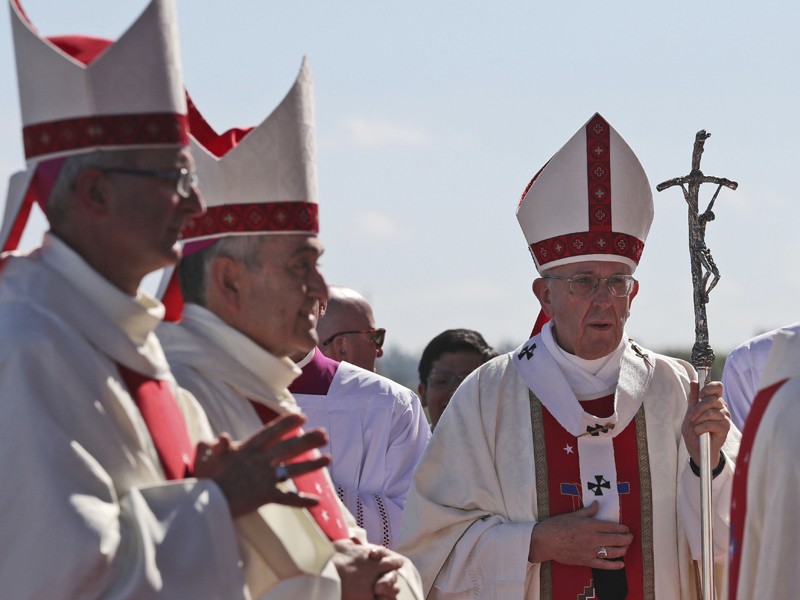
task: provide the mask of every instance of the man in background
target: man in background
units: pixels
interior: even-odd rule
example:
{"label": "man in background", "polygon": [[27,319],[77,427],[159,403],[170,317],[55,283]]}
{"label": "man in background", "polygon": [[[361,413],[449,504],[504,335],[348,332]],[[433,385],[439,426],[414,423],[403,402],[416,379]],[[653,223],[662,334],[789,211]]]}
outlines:
{"label": "man in background", "polygon": [[418,392],[423,405],[427,407],[432,429],[436,426],[458,385],[473,371],[484,363],[498,355],[497,351],[486,343],[482,335],[476,331],[465,329],[450,329],[439,334],[430,341],[423,352],[418,366],[419,380]]}
{"label": "man in background", "polygon": [[345,361],[370,371],[375,371],[375,360],[383,355],[383,347],[387,330],[376,327],[372,308],[365,298],[354,290],[340,286],[329,286],[329,297],[327,302],[321,309],[321,316],[317,329],[321,341],[320,348],[325,356],[336,361]]}
{"label": "man in background", "polygon": [[[391,548],[396,543],[402,513],[414,470],[428,442],[430,430],[418,397],[410,390],[374,372],[349,363],[327,358],[318,347],[309,352],[296,354],[293,359],[303,371],[289,388],[308,419],[309,426],[325,428],[330,438],[328,450],[333,458],[330,472],[340,498],[355,517],[358,525],[364,528],[370,541]],[[352,340],[340,346],[344,350],[363,342]]]}

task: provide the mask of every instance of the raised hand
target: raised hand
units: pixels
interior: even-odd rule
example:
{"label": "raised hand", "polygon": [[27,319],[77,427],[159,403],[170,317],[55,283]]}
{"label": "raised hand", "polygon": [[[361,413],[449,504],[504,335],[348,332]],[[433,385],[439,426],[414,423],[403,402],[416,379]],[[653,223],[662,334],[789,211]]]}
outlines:
{"label": "raised hand", "polygon": [[225,495],[234,518],[250,513],[260,506],[271,502],[298,507],[309,507],[318,504],[318,498],[286,489],[279,485],[285,479],[305,474],[330,464],[330,455],[321,455],[315,459],[285,464],[289,461],[308,451],[324,446],[328,441],[326,433],[319,429],[311,430],[298,436],[282,439],[305,422],[305,416],[298,414],[287,414],[266,425],[244,441],[234,443],[225,433],[214,443],[201,442],[198,446],[194,466],[194,476],[214,480]]}

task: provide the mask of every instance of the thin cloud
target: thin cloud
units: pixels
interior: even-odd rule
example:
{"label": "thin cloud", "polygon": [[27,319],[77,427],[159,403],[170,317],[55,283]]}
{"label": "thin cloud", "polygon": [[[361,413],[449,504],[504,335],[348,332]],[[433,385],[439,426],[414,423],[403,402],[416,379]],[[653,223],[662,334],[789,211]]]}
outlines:
{"label": "thin cloud", "polygon": [[354,220],[355,228],[361,236],[379,240],[396,239],[404,236],[404,231],[395,221],[383,214],[371,211],[363,211],[356,214]]}
{"label": "thin cloud", "polygon": [[371,149],[398,146],[423,146],[430,143],[431,137],[428,133],[420,129],[405,126],[385,120],[351,117],[345,123],[348,141],[358,147]]}

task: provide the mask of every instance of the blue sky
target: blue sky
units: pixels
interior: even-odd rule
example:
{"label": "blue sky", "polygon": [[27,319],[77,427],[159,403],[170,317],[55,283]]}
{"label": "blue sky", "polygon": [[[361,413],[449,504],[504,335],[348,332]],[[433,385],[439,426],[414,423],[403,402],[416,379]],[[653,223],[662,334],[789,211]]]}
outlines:
{"label": "blue sky", "polygon": [[[706,238],[723,276],[708,305],[711,344],[720,354],[756,333],[800,319],[795,305],[800,289],[795,260],[800,253],[800,210],[794,183],[800,164],[798,106],[800,102],[799,37],[800,5],[788,2],[607,2],[405,1],[297,2],[177,0],[186,86],[216,129],[257,124],[274,108],[292,84],[304,54],[310,59],[315,78],[321,229],[327,250],[321,264],[329,282],[355,287],[372,301],[379,325],[388,328],[387,345],[417,353],[437,333],[452,326],[478,329],[493,343],[522,342],[539,308],[529,288],[536,273],[513,211],[529,179],[595,111],[604,115],[638,155],[653,184],[688,173],[694,135],[700,128],[711,132],[702,163],[704,172],[740,182],[737,192],[722,191]],[[694,338],[685,205],[679,190],[654,193],[656,216],[637,275],[642,289],[633,306],[627,332],[647,347],[690,347]],[[84,33],[116,38],[141,11],[146,2],[23,0],[28,15],[44,34]],[[24,166],[9,17],[0,26],[0,122],[0,179]],[[23,245],[35,245],[44,226],[38,221],[28,230]]]}

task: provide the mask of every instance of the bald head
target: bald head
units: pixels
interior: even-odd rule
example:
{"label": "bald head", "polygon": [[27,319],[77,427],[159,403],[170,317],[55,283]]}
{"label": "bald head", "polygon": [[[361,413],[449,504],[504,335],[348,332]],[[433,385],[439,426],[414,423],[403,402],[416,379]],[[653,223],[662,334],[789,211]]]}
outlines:
{"label": "bald head", "polygon": [[365,298],[354,290],[340,286],[329,286],[329,295],[327,303],[320,305],[321,315],[317,328],[323,354],[335,360],[346,361],[371,371],[375,371],[375,360],[384,353],[375,341],[376,333],[376,326],[372,308]]}

